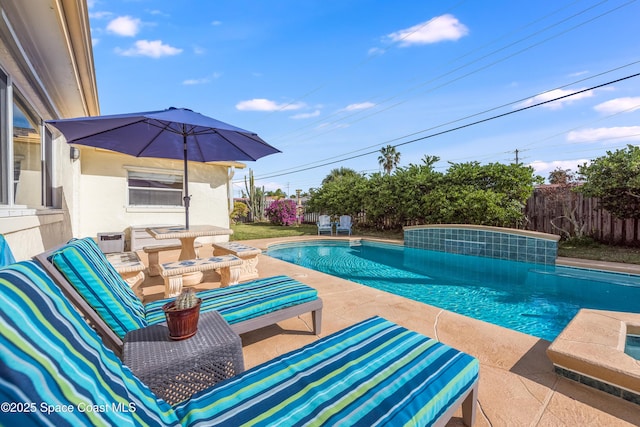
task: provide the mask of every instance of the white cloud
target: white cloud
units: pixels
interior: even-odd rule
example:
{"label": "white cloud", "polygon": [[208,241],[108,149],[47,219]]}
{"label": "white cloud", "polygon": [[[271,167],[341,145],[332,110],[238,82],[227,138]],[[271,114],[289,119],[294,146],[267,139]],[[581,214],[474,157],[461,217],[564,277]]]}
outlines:
{"label": "white cloud", "polygon": [[374,107],[376,104],[369,102],[365,102],[361,103],[357,103],[351,104],[342,109],[342,111],[354,111],[366,109]]}
{"label": "white cloud", "polygon": [[587,142],[595,142],[614,139],[617,140],[640,141],[640,126],[629,126],[625,127],[593,128],[569,132],[567,136],[567,141],[576,143]]}
{"label": "white cloud", "polygon": [[222,25],[222,21],[216,20],[215,20],[211,22],[211,25],[214,26],[218,26]]}
{"label": "white cloud", "polygon": [[134,18],[130,16],[121,16],[116,18],[109,22],[106,28],[109,32],[122,36],[132,37],[136,35],[139,31],[140,26],[141,22],[140,19]]}
{"label": "white cloud", "polygon": [[196,85],[209,83],[214,79],[220,78],[219,77],[223,74],[219,73],[213,73],[212,75],[207,77],[194,79],[187,79],[182,82],[183,85]]}
{"label": "white cloud", "polygon": [[375,56],[384,54],[386,52],[384,49],[376,47],[369,49],[368,54],[371,56]]}
{"label": "white cloud", "polygon": [[403,47],[414,45],[430,44],[450,40],[457,40],[467,35],[469,32],[468,28],[452,15],[446,14],[434,18],[428,21],[416,25],[390,34],[385,37],[392,42],[398,42]]}
{"label": "white cloud", "polygon": [[124,56],[147,56],[155,58],[159,58],[159,57],[176,55],[182,52],[182,49],[163,44],[161,40],[150,41],[146,40],[138,40],[132,48],[126,50],[116,49],[117,53]]}
{"label": "white cloud", "polygon": [[[516,108],[521,108],[526,107],[560,97],[569,95],[577,92],[583,89],[570,90],[556,89],[533,97],[517,105]],[[555,110],[562,108],[565,105],[581,99],[588,98],[594,96],[594,90],[590,90],[584,92],[542,105],[543,107]]]}
{"label": "white cloud", "polygon": [[265,191],[275,191],[279,189],[280,189],[286,193],[288,185],[276,182],[264,181],[259,181],[255,183],[256,187],[263,187]]}
{"label": "white cloud", "polygon": [[100,11],[98,12],[89,12],[89,17],[93,19],[105,19],[110,17],[114,14],[112,12],[104,11]]}
{"label": "white cloud", "polygon": [[580,71],[569,74],[569,77],[577,77],[588,74],[589,72],[585,70],[586,71]]}
{"label": "white cloud", "polygon": [[549,175],[549,173],[558,168],[560,168],[564,170],[569,169],[574,172],[578,172],[578,166],[590,161],[587,159],[574,159],[576,160],[571,160],[553,161],[547,162],[539,160],[534,161],[528,164],[533,168],[535,173],[547,179]]}
{"label": "white cloud", "polygon": [[253,99],[244,101],[241,101],[236,104],[236,108],[241,111],[279,111],[296,110],[301,108],[306,105],[302,103],[278,103],[274,101],[262,98],[257,99]]}
{"label": "white cloud", "polygon": [[182,82],[183,85],[195,85],[204,84],[210,82],[210,79],[204,78],[200,78],[202,79],[187,79]]}
{"label": "white cloud", "polygon": [[99,44],[100,40],[99,38],[92,38],[91,41],[93,47],[97,46]]}
{"label": "white cloud", "polygon": [[290,117],[290,118],[295,119],[304,119],[316,117],[320,116],[321,113],[320,110],[315,110],[315,111],[308,113],[302,113],[291,116]]}
{"label": "white cloud", "polygon": [[624,97],[610,100],[597,105],[593,108],[597,111],[604,114],[614,114],[624,112],[629,112],[634,111],[640,108],[640,97]]}
{"label": "white cloud", "polygon": [[147,11],[149,14],[158,16],[169,17],[170,15],[160,10],[155,9]]}

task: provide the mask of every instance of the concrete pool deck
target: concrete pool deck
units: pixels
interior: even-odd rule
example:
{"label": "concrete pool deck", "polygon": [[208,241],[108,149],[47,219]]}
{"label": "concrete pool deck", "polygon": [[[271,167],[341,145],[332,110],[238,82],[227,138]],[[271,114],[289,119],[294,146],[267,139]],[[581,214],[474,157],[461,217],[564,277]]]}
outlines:
{"label": "concrete pool deck", "polygon": [[[286,274],[317,289],[324,302],[323,320],[321,337],[375,315],[379,315],[406,327],[432,337],[477,357],[481,364],[477,426],[640,426],[640,406],[558,375],[546,353],[550,342],[381,291],[261,255],[257,267],[261,277]],[[311,332],[311,315],[307,314],[242,336],[245,365],[249,368],[284,353],[298,348],[317,339]],[[145,301],[162,298],[164,289],[161,278],[153,277],[147,279],[143,285]],[[308,240],[315,237],[305,236],[301,238],[269,239],[242,242],[265,250],[269,244],[285,241]],[[204,282],[197,287],[202,289],[219,286],[219,279],[215,273],[206,272]],[[453,426],[462,425],[460,413],[448,425]],[[208,255],[209,245],[205,245],[200,256]],[[166,253],[169,260],[178,255]],[[331,238],[323,235],[321,239]]]}

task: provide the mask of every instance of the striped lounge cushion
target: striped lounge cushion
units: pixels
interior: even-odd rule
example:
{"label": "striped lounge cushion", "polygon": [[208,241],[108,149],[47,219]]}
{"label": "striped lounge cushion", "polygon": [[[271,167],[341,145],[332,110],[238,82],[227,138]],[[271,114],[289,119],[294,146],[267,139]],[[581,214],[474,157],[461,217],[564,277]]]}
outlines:
{"label": "striped lounge cushion", "polygon": [[174,407],[183,425],[201,424],[209,426],[270,425],[290,426],[299,425],[351,425],[374,426],[430,425],[451,408],[454,403],[470,389],[478,377],[480,367],[476,358],[378,317],[374,317],[293,352],[277,358],[198,394]]}
{"label": "striped lounge cushion", "polygon": [[[277,276],[257,280],[224,288],[218,288],[200,292],[196,295],[202,299],[201,312],[212,310],[217,310],[229,324],[233,324],[292,306],[312,301],[318,298],[316,290],[286,276]],[[150,303],[145,306],[146,314],[146,321],[149,325],[165,321],[165,317],[161,307],[171,299],[166,299]]]}
{"label": "striped lounge cushion", "polygon": [[146,326],[143,304],[135,295],[127,284],[108,261],[95,242],[90,237],[81,239],[74,239],[51,255],[51,261],[67,280],[113,331],[122,339],[127,332]]}
{"label": "striped lounge cushion", "polygon": [[36,263],[29,261],[15,264],[0,270],[0,301],[4,302],[0,315],[0,402],[14,403],[14,413],[9,405],[0,414],[0,425],[98,425],[111,426],[145,425],[222,426],[251,425],[333,425],[339,422],[346,425],[428,425],[445,413],[459,397],[464,395],[478,378],[478,360],[466,354],[378,317],[360,323],[224,381],[173,407],[158,399],[102,344],[101,340],[62,296],[59,290]]}
{"label": "striped lounge cushion", "polygon": [[0,413],[0,426],[30,426],[34,425],[69,426],[101,425],[106,426],[160,425],[177,425],[177,419],[173,409],[165,402],[160,400],[125,367],[114,353],[104,347],[101,340],[71,306],[45,272],[34,262],[28,261],[11,265],[0,270],[0,299],[2,306],[0,313],[0,402],[6,405]]}

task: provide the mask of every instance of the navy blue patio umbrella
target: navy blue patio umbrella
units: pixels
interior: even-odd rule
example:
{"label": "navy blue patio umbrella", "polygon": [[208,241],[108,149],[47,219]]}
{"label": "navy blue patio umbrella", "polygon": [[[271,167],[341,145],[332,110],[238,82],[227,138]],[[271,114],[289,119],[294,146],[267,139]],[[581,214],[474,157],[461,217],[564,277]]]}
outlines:
{"label": "navy blue patio umbrella", "polygon": [[267,143],[254,133],[200,114],[188,109],[171,107],[165,110],[147,112],[52,120],[45,122],[57,128],[65,136],[68,143],[94,147],[119,152],[138,157],[144,157],[174,159],[184,159],[184,202],[186,218],[185,225],[189,229],[189,213],[190,197],[188,189],[188,161],[204,162],[221,161],[254,161],[260,158],[281,151]]}

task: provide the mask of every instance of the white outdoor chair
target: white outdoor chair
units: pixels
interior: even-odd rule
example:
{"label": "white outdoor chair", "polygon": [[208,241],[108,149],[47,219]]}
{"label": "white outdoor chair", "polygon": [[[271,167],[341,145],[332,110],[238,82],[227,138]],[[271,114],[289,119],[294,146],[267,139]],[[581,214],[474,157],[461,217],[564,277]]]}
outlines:
{"label": "white outdoor chair", "polygon": [[327,230],[331,236],[332,234],[332,225],[331,220],[329,215],[320,215],[318,220],[317,223],[318,231],[318,235],[319,235],[323,232],[327,232]]}
{"label": "white outdoor chair", "polygon": [[341,231],[343,232],[347,232],[349,236],[350,234],[351,236],[352,221],[351,223],[351,216],[347,215],[344,215],[340,216],[339,221],[336,225],[336,235],[338,235]]}

